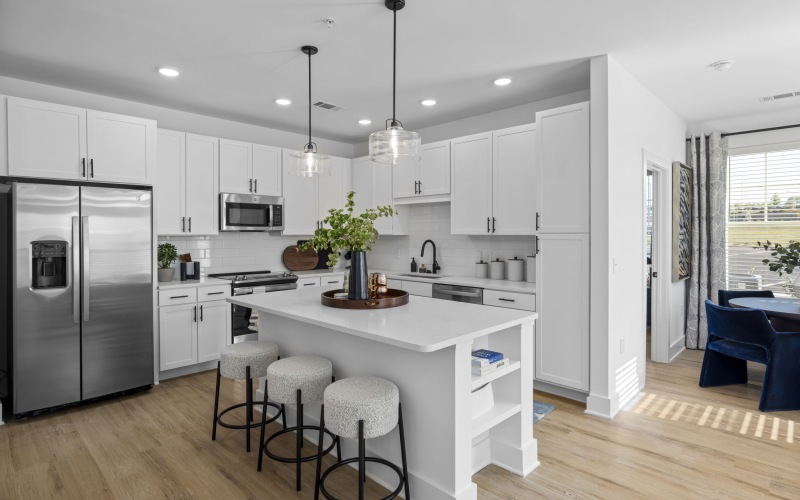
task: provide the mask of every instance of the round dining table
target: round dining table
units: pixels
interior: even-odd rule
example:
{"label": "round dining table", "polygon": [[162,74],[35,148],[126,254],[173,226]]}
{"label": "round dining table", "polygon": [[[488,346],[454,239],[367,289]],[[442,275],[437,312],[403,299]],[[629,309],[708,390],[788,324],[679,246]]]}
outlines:
{"label": "round dining table", "polygon": [[747,297],[730,299],[729,306],[736,308],[747,308],[763,310],[769,318],[776,331],[800,331],[800,299],[789,298]]}

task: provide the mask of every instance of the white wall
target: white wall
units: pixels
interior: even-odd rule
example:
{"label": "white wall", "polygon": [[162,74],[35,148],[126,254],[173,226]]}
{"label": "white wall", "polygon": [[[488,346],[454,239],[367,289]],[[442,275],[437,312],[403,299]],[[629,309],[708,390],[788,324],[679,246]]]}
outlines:
{"label": "white wall", "polygon": [[[644,385],[646,360],[644,322],[645,279],[644,230],[644,178],[643,159],[645,151],[668,160],[685,160],[685,142],[686,124],[610,56],[606,55],[593,59],[591,64],[592,140],[592,214],[591,355],[590,397],[587,402],[587,412],[613,417],[625,402],[621,400],[620,375],[634,369],[641,389]],[[683,324],[684,282],[673,285],[670,325]],[[601,130],[606,127],[607,137]]]}
{"label": "white wall", "polygon": [[[456,138],[499,129],[532,123],[535,121],[535,112],[583,102],[589,100],[589,90],[584,90],[551,98],[458,120],[415,130],[421,137],[423,144]],[[358,157],[368,155],[368,141],[354,145],[354,157]]]}
{"label": "white wall", "polygon": [[[304,135],[192,113],[95,94],[0,76],[0,94],[92,109],[102,111],[129,115],[158,120],[158,127],[192,133],[286,148],[299,149],[309,140]],[[345,143],[315,138],[320,150],[327,154],[349,158],[353,157],[353,145]]]}

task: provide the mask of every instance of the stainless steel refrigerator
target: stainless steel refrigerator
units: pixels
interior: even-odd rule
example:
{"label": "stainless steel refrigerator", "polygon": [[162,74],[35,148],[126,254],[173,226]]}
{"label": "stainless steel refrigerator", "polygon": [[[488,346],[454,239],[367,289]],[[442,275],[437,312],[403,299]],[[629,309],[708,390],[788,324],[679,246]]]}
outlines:
{"label": "stainless steel refrigerator", "polygon": [[108,395],[153,384],[153,280],[151,191],[143,189],[28,183],[12,184],[10,206],[10,249],[12,348],[11,369],[13,413],[19,415]]}

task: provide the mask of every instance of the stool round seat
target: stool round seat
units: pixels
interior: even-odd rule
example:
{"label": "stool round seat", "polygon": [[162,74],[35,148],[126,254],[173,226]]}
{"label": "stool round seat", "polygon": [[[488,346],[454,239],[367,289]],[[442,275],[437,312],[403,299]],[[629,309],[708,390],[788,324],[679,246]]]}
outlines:
{"label": "stool round seat", "polygon": [[[322,400],[325,389],[331,382],[332,376],[332,362],[325,358],[316,356],[293,356],[276,361],[269,366],[266,373],[270,394],[270,399],[276,403],[285,404],[305,404],[314,403]],[[297,401],[297,393],[300,389],[302,401]]]}
{"label": "stool round seat", "polygon": [[398,420],[399,390],[395,384],[382,378],[369,376],[342,379],[328,386],[324,393],[325,417],[325,426],[335,434],[342,437],[355,439],[359,437],[359,420],[364,420],[364,440],[385,435],[397,426]]}
{"label": "stool round seat", "polygon": [[255,378],[267,375],[268,367],[277,361],[279,352],[278,343],[267,341],[248,341],[225,346],[220,353],[220,376],[231,379],[246,379],[246,368],[250,366],[250,377]]}

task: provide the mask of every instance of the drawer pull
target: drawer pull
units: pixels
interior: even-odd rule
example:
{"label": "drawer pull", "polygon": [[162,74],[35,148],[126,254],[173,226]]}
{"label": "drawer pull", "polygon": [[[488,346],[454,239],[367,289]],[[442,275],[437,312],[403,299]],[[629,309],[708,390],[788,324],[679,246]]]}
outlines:
{"label": "drawer pull", "polygon": [[206,294],[208,295],[214,295],[223,294],[226,292],[222,291],[218,291],[220,292],[210,292]]}
{"label": "drawer pull", "polygon": [[329,281],[326,283],[331,284],[337,284],[341,282],[337,280],[333,280],[335,281]]}
{"label": "drawer pull", "polygon": [[498,300],[502,301],[511,302],[515,302],[515,299],[499,298]]}
{"label": "drawer pull", "polygon": [[311,286],[316,285],[316,283],[304,283],[303,286]]}
{"label": "drawer pull", "polygon": [[187,298],[190,296],[188,295],[182,295],[178,296],[171,296],[170,299]]}

